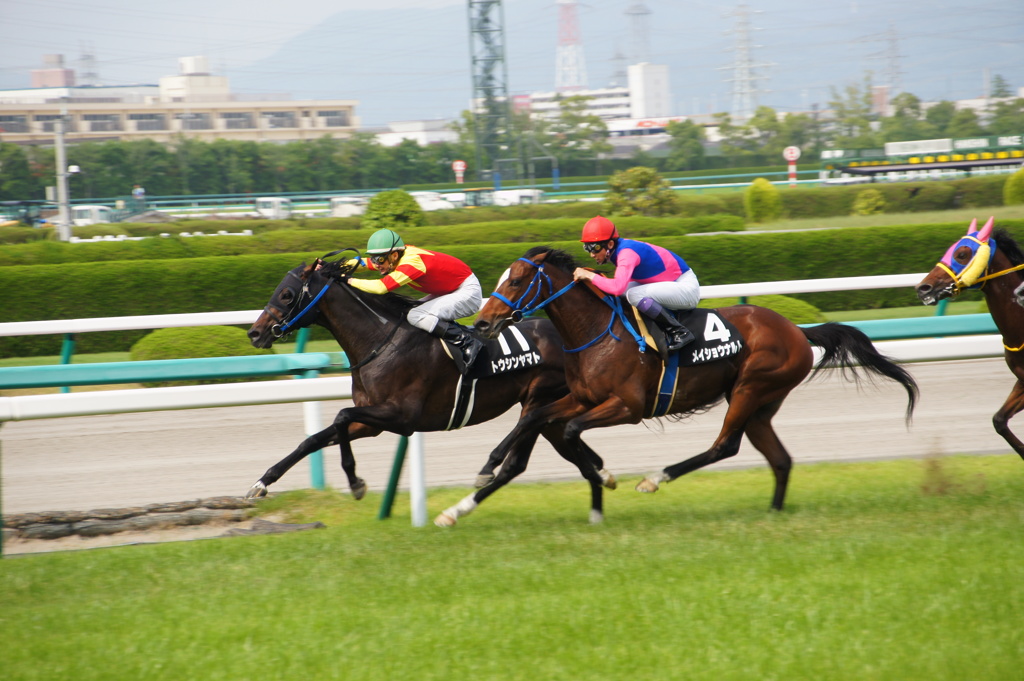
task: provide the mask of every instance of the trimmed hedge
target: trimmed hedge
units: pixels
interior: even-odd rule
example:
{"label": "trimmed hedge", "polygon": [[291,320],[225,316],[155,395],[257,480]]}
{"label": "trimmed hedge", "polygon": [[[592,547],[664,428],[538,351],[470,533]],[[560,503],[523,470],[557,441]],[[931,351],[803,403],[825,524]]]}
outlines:
{"label": "trimmed hedge", "polygon": [[[183,327],[160,329],[148,333],[131,347],[130,358],[135,361],[266,355],[276,354],[273,348],[261,349],[252,346],[244,330],[228,326],[209,326],[205,327]],[[142,384],[146,387],[161,387],[244,382],[252,380],[269,380],[273,377],[241,377],[237,378],[202,379],[148,382]]]}
{"label": "trimmed hedge", "polygon": [[[0,267],[0,287],[21,293],[7,298],[5,321],[13,321],[261,309],[286,272],[301,262],[308,262],[325,251],[307,252],[164,260],[149,260]],[[698,236],[657,236],[649,239],[681,254],[694,268],[704,285],[843,276],[862,276],[929,271],[953,241],[962,236],[965,226],[958,223],[778,233],[713,234]],[[576,236],[571,240],[536,240],[527,242],[484,245],[428,243],[471,264],[487,293],[493,289],[501,273],[530,247],[540,242],[567,250],[586,261]],[[912,289],[904,288],[794,295],[823,311],[893,307],[918,304]],[[52,355],[60,352],[61,336],[0,337],[0,352],[4,356]],[[79,352],[127,350],[145,331],[82,334],[78,340]],[[1001,220],[1001,226],[1024,237],[1024,220]]]}
{"label": "trimmed hedge", "polygon": [[[81,243],[75,244],[47,241],[0,246],[0,266],[15,265],[206,257],[266,253],[328,252],[346,246],[364,248],[371,230],[342,232],[327,230],[277,230],[248,237],[224,236],[155,238],[136,241]],[[578,237],[583,223],[574,217],[550,220],[525,220],[475,224],[471,226],[407,227],[400,230],[405,242],[433,249],[439,244],[504,243],[552,240],[570,240]],[[617,218],[617,223],[632,236],[643,237],[717,231],[743,231],[744,225],[742,218],[726,215],[716,215],[700,218]]]}

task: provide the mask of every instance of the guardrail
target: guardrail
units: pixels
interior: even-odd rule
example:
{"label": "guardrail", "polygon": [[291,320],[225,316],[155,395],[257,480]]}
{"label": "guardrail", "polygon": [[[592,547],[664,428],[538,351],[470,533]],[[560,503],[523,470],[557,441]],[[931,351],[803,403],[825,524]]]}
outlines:
{"label": "guardrail", "polygon": [[[0,422],[73,416],[304,401],[307,434],[321,430],[315,401],[351,398],[351,378],[311,378],[320,372],[345,370],[347,363],[342,353],[301,353],[288,355],[76,365],[68,364],[0,369],[0,387],[60,386],[296,373],[310,380],[160,388],[50,395],[0,397]],[[900,361],[910,361],[1001,356],[1002,341],[989,314],[850,322],[877,342],[881,352]],[[0,336],[54,334],[65,334],[66,339],[77,333],[213,325],[248,325],[259,316],[261,310],[0,323]],[[734,297],[913,286],[924,277],[924,273],[704,286],[701,291],[704,298]],[[413,441],[412,466],[415,480],[413,524],[425,523],[425,491],[422,478],[422,440]],[[310,458],[314,486],[323,486],[322,455]],[[395,467],[400,471],[401,459],[396,455]],[[317,457],[321,483],[317,485]],[[68,363],[71,354],[65,351],[63,358]],[[399,448],[404,458],[404,443]]]}

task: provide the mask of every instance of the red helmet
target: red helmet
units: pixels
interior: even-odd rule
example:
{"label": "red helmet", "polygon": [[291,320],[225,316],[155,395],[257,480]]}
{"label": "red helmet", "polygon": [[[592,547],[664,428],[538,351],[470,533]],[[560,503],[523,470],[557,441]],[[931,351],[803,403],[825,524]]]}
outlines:
{"label": "red helmet", "polygon": [[606,241],[620,237],[613,222],[605,217],[598,215],[585,223],[582,233],[581,242],[589,243]]}

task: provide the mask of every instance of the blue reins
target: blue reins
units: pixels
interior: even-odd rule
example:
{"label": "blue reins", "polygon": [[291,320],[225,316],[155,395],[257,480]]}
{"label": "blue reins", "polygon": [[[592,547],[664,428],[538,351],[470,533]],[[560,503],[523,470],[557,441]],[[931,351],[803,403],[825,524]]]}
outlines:
{"label": "blue reins", "polygon": [[[271,327],[271,332],[276,338],[280,338],[287,334],[317,303],[323,297],[332,282],[329,278],[323,287],[312,299],[309,304],[296,315],[286,320],[284,324],[276,324]],[[308,281],[303,284],[300,295],[286,315],[286,317],[290,315],[292,310],[301,304],[302,298],[309,295],[309,284]],[[289,275],[298,277],[293,272],[289,272]]]}
{"label": "blue reins", "polygon": [[[516,302],[494,291],[491,295],[507,305],[513,310],[512,318],[514,322],[520,321],[524,315],[540,310],[575,286],[575,279],[556,292],[550,277],[544,270],[544,266],[521,256],[518,260],[528,263],[537,270],[526,290]],[[617,317],[623,325],[638,344],[641,352],[646,351],[646,341],[632,326],[623,311],[621,299],[617,296],[605,295],[600,299],[611,308],[612,312],[608,326],[602,333],[583,345],[572,349],[563,346],[563,351],[570,353],[577,353],[590,347],[607,335],[611,335],[616,341],[622,341],[612,330]],[[544,282],[553,293],[545,299],[537,303],[537,299],[541,294]]]}

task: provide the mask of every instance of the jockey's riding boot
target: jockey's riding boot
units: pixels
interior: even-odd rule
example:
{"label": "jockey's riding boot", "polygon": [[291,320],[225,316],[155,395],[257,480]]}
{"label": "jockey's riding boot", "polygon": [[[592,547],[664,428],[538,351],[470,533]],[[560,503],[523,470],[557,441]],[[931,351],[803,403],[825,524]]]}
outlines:
{"label": "jockey's riding boot", "polygon": [[667,348],[670,351],[678,350],[691,342],[695,340],[695,338],[691,331],[684,326],[672,315],[667,311],[662,311],[658,318],[655,320],[659,327],[665,332]]}
{"label": "jockey's riding boot", "polygon": [[466,372],[471,367],[484,344],[480,339],[473,335],[463,327],[455,322],[447,322],[439,320],[432,334],[441,338],[462,352],[462,356]]}
{"label": "jockey's riding boot", "polygon": [[677,350],[692,342],[695,338],[692,333],[675,318],[669,311],[665,310],[661,304],[649,297],[644,297],[636,305],[637,309],[656,323],[665,334],[667,350],[672,351]]}

